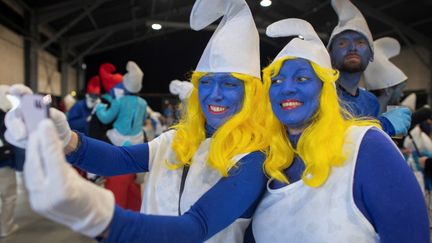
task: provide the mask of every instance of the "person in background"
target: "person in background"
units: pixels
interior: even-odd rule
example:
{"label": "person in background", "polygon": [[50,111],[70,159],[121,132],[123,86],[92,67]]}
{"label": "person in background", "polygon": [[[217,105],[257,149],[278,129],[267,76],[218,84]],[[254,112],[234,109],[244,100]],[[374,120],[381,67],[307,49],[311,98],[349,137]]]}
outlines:
{"label": "person in background", "polygon": [[[116,72],[116,68],[113,64],[109,63],[102,63],[99,68],[99,77],[100,77],[103,90],[100,99],[100,103],[105,104],[107,108],[110,108],[111,102],[114,98],[114,93],[113,88],[117,85],[122,82],[124,76]],[[106,134],[108,130],[112,129],[113,122],[109,123],[104,123],[100,121],[96,114],[92,114],[90,118],[89,125],[89,136],[93,138],[107,142],[111,142],[110,141]]]}
{"label": "person in background", "polygon": [[10,87],[6,85],[0,85],[0,206],[1,204],[0,213],[0,237],[7,237],[18,229],[18,225],[14,223],[14,218],[17,195],[17,185],[15,169],[16,167],[15,148],[5,140],[4,134],[6,130],[4,122],[5,115],[13,106],[6,96]]}
{"label": "person in background", "polygon": [[271,37],[297,36],[290,41],[263,72],[264,85],[268,95],[265,100],[271,107],[273,114],[269,114],[272,122],[267,125],[270,133],[275,134],[272,138],[268,157],[275,159],[264,162],[264,168],[270,179],[267,185],[267,191],[256,210],[253,220],[253,233],[257,242],[286,242],[301,243],[324,242],[401,243],[410,242],[425,243],[429,242],[429,227],[426,209],[420,188],[402,156],[388,135],[379,129],[379,125],[375,119],[354,117],[339,105],[335,85],[339,72],[332,68],[329,54],[313,28],[308,22],[298,19],[285,19],[272,24],[265,31]]}
{"label": "person in background", "polygon": [[67,115],[68,122],[71,128],[79,132],[89,135],[89,126],[90,118],[94,109],[96,105],[100,102],[99,97],[101,93],[100,82],[100,78],[97,76],[93,76],[88,82],[86,91],[85,98],[76,102],[68,112]]}
{"label": "person in background", "polygon": [[[194,88],[188,101],[186,114],[176,126],[154,139],[150,143],[123,147],[117,147],[71,132],[69,136],[56,135],[56,130],[61,130],[68,124],[54,126],[55,121],[46,120],[39,124],[38,131],[30,136],[27,153],[38,160],[26,164],[25,172],[32,207],[41,214],[88,236],[104,236],[106,242],[242,242],[245,229],[249,224],[254,210],[265,188],[266,178],[261,167],[266,158],[263,152],[269,145],[270,134],[265,126],[263,86],[260,77],[259,36],[249,8],[244,0],[197,0],[191,12],[191,27],[199,31],[223,16],[218,27],[203,53],[191,80]],[[88,170],[97,171],[112,175],[148,171],[149,176],[145,188],[141,213],[132,212],[115,206],[112,194],[108,191],[88,184],[73,173],[66,162],[62,149],[62,141],[66,146],[69,162]]]}
{"label": "person in background", "polygon": [[367,66],[374,58],[374,48],[372,36],[365,19],[359,10],[348,0],[332,0],[331,3],[339,18],[338,24],[332,31],[328,45],[333,68],[340,70],[340,77],[336,83],[337,87],[338,95],[341,101],[341,105],[353,115],[360,117],[367,116],[375,118],[379,120],[383,130],[391,136],[407,134],[410,124],[411,112],[406,108],[402,107],[388,111],[380,115],[380,105],[376,97],[371,93],[363,88],[358,87],[362,75]]}
{"label": "person in background", "polygon": [[[112,144],[119,146],[126,146],[144,143],[144,134],[142,129],[142,125],[146,114],[147,102],[136,94],[141,90],[142,84],[143,73],[136,63],[129,61],[126,68],[128,72],[123,77],[123,81],[114,86],[110,92],[114,94],[114,98],[109,100],[109,107],[104,104],[99,104],[96,108],[96,117],[104,124],[108,124],[113,123],[113,128],[107,131],[106,134]],[[139,211],[141,204],[141,191],[140,186],[136,181],[137,176],[134,172],[133,174],[112,176],[106,178],[105,187],[114,193],[117,204],[126,209],[130,209],[135,211]]]}
{"label": "person in background", "polygon": [[384,113],[388,110],[386,106],[400,106],[400,101],[403,95],[403,89],[406,85],[407,80],[407,76],[395,65],[389,59],[400,54],[400,44],[396,39],[389,37],[384,37],[374,41],[374,61],[369,64],[364,72],[364,78],[367,90],[373,92],[376,96],[380,105],[380,114]]}

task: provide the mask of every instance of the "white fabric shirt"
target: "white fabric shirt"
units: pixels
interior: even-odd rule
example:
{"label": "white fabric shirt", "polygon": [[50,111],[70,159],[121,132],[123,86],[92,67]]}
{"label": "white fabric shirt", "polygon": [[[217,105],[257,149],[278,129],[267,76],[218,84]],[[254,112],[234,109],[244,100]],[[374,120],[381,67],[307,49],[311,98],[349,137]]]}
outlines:
{"label": "white fabric shirt", "polygon": [[334,167],[327,181],[320,188],[313,188],[308,186],[301,180],[279,189],[271,189],[268,182],[267,192],[258,207],[253,218],[253,232],[257,243],[265,243],[269,242],[276,243],[282,242],[299,243],[344,243],[349,242],[364,243],[379,242],[379,238],[373,227],[357,207],[354,202],[353,193],[353,182],[355,166],[360,145],[364,135],[370,127],[351,127],[347,133],[345,149],[349,149],[350,153],[343,167]]}
{"label": "white fabric shirt", "polygon": [[[167,160],[171,162],[175,161],[175,152],[170,148],[175,134],[175,130],[170,130],[160,135],[149,143],[149,172],[144,185],[143,199],[141,208],[141,212],[146,214],[176,216],[178,215],[179,191],[183,169],[172,170],[168,169],[166,165]],[[180,205],[181,214],[185,213],[195,202],[221,179],[219,172],[211,168],[207,163],[208,153],[211,141],[209,137],[201,143],[194,156],[185,183]],[[244,233],[251,220],[239,218],[226,228],[213,236],[205,242],[225,242],[230,243],[243,242]],[[247,154],[235,156],[234,161],[237,162]]]}

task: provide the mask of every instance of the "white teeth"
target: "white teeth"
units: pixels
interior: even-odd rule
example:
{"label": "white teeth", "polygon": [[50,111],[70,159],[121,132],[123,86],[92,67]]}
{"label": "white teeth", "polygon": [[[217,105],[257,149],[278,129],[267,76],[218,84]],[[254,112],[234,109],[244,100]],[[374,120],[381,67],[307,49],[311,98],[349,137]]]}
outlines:
{"label": "white teeth", "polygon": [[211,111],[216,112],[222,112],[226,109],[225,107],[215,106],[210,106],[212,105],[209,106]]}
{"label": "white teeth", "polygon": [[282,107],[296,107],[302,105],[302,103],[300,102],[283,102],[282,105]]}

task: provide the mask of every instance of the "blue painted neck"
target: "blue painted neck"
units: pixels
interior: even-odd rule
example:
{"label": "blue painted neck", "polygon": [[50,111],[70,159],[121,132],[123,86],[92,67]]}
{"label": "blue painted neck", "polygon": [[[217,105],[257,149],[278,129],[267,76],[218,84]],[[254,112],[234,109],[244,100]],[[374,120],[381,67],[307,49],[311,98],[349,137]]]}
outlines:
{"label": "blue painted neck", "polygon": [[213,137],[212,136],[215,132],[217,130],[206,123],[205,125],[206,137],[207,138]]}
{"label": "blue painted neck", "polygon": [[350,94],[354,96],[357,94],[358,86],[359,88],[359,83],[361,78],[362,72],[358,72],[352,73],[340,71],[340,76],[337,82],[342,88]]}
{"label": "blue painted neck", "polygon": [[291,143],[294,149],[295,148],[296,148],[301,135],[301,133],[299,134],[292,134],[294,135],[288,134],[288,138]]}

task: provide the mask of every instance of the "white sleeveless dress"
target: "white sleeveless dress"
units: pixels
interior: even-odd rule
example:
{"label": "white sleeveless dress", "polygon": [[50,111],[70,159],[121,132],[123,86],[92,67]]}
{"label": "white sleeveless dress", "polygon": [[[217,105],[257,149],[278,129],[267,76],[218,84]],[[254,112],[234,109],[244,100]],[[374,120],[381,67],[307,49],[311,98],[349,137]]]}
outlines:
{"label": "white sleeveless dress", "polygon": [[339,243],[364,243],[379,242],[379,238],[373,227],[357,207],[354,202],[353,193],[353,184],[354,172],[360,145],[365,134],[370,127],[359,127],[353,126],[348,130],[344,148],[350,152],[344,166],[332,168],[331,173],[325,184],[317,188],[309,187],[300,180],[294,183],[278,189],[271,189],[269,180],[266,194],[256,210],[253,219],[253,232],[257,243]]}
{"label": "white sleeveless dress", "polygon": [[[149,143],[149,150],[150,154],[149,161],[149,172],[144,185],[142,206],[140,211],[145,214],[174,216],[178,215],[179,191],[182,175],[182,169],[170,170],[165,165],[165,160],[175,161],[175,154],[171,147],[172,141],[175,134],[175,130],[170,130],[160,135]],[[218,171],[211,168],[207,163],[208,154],[211,138],[208,138],[201,143],[193,158],[184,186],[184,190],[181,198],[180,207],[181,214],[186,213],[197,200],[217,183],[222,178]],[[243,242],[244,233],[251,219],[239,218],[223,230],[219,232],[205,242],[218,243],[228,243]],[[236,162],[247,154],[237,155],[233,160]]]}

